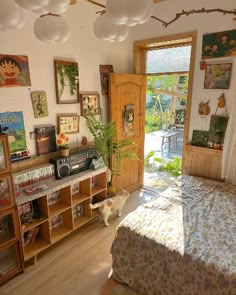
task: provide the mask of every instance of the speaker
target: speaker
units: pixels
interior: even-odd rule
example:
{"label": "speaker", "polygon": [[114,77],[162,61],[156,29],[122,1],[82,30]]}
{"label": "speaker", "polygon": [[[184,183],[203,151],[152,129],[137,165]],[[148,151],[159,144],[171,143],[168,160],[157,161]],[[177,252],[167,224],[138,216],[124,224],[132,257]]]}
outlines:
{"label": "speaker", "polygon": [[69,157],[65,157],[63,158],[51,159],[50,162],[54,164],[55,168],[55,177],[56,179],[60,179],[66,177],[70,175],[70,159]]}

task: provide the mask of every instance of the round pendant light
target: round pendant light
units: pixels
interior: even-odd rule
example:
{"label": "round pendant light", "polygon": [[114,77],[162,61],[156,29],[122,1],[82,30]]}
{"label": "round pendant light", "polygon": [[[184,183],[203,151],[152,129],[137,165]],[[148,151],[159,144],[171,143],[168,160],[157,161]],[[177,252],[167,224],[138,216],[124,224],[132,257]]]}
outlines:
{"label": "round pendant light", "polygon": [[49,14],[40,17],[36,19],[34,26],[34,32],[37,38],[41,41],[51,43],[62,43],[66,41],[69,37],[70,35],[70,31],[68,23],[65,20],[62,16]]}
{"label": "round pendant light", "polygon": [[117,25],[113,24],[107,16],[108,15],[104,14],[99,16],[98,16],[94,24],[94,33],[97,38],[101,40],[112,42],[120,42],[125,40],[128,36],[129,31],[129,27],[122,25]]}
{"label": "round pendant light", "polygon": [[23,8],[24,8],[38,14],[48,14],[46,13],[61,14],[63,13],[69,8],[70,4],[70,0],[15,0],[16,3]]}
{"label": "round pendant light", "polygon": [[121,25],[133,26],[137,24],[141,24],[147,22],[150,18],[152,14],[154,9],[154,5],[153,0],[107,0],[106,7],[106,13],[108,17],[114,24]]}
{"label": "round pendant light", "polygon": [[25,23],[25,19],[22,11],[18,5],[17,6],[14,0],[1,0],[0,17],[0,30],[3,31],[13,30],[22,28]]}

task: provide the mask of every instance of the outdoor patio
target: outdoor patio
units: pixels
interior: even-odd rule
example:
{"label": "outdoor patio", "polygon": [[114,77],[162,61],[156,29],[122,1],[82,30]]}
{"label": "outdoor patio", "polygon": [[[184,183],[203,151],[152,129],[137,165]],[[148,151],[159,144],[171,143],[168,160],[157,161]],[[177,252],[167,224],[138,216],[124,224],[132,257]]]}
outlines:
{"label": "outdoor patio", "polygon": [[[162,158],[167,161],[173,159],[177,158],[182,158],[183,136],[183,128],[176,128],[169,130],[161,130],[146,134],[145,137],[145,143],[144,154],[145,156],[151,152],[151,151],[155,151],[155,157]],[[148,190],[153,190],[157,192],[161,192],[175,181],[176,177],[168,175],[168,173],[156,171],[155,163],[154,162],[152,168],[144,168],[144,188]],[[163,142],[163,136],[165,136],[164,141],[164,145]]]}

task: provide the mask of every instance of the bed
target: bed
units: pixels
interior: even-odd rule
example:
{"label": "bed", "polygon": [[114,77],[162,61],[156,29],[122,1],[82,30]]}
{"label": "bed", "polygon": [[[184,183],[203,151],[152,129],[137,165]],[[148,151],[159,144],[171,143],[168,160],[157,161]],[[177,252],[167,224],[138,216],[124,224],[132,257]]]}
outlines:
{"label": "bed", "polygon": [[140,294],[147,295],[171,294],[178,295],[194,294],[231,295],[236,294],[236,187],[225,183],[191,176],[180,176],[174,184],[154,199],[140,206],[134,211],[128,214],[119,225],[111,248],[113,276],[115,280],[128,285]]}

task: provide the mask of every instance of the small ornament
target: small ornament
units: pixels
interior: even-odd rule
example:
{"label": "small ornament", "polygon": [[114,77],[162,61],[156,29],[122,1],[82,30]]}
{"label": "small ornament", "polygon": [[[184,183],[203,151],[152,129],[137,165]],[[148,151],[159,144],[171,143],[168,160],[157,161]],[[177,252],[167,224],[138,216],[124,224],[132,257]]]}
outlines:
{"label": "small ornament", "polygon": [[226,103],[225,100],[225,96],[223,92],[218,99],[218,108],[224,108]]}
{"label": "small ornament", "polygon": [[87,137],[83,136],[82,139],[82,145],[86,145],[87,143]]}
{"label": "small ornament", "polygon": [[211,110],[209,104],[209,99],[205,104],[202,100],[201,103],[199,105],[198,112],[200,115],[205,116],[209,115]]}
{"label": "small ornament", "polygon": [[200,70],[205,70],[207,65],[208,64],[204,61],[200,61]]}

